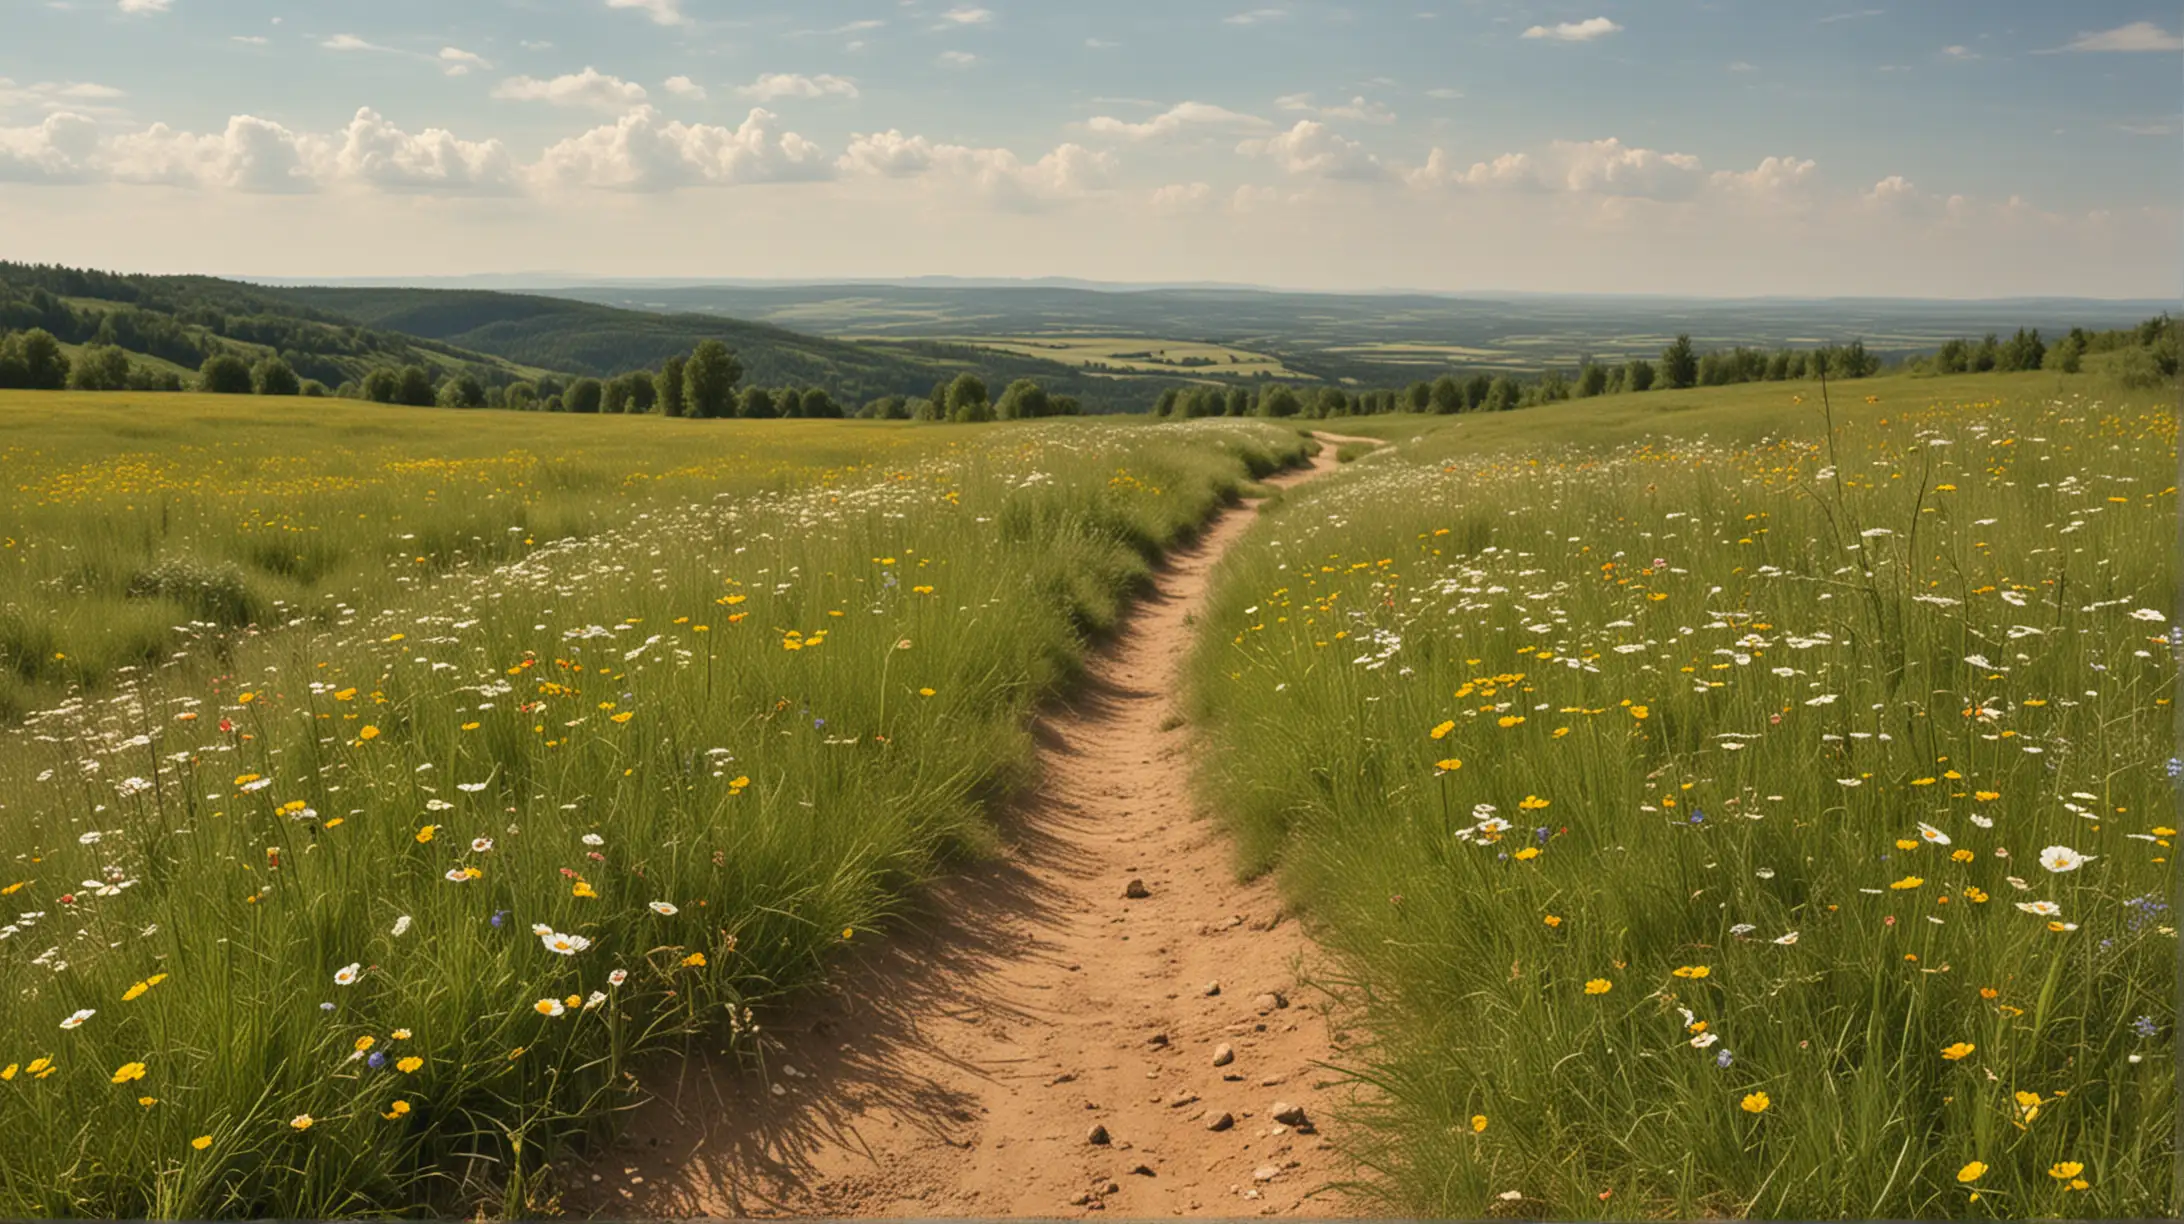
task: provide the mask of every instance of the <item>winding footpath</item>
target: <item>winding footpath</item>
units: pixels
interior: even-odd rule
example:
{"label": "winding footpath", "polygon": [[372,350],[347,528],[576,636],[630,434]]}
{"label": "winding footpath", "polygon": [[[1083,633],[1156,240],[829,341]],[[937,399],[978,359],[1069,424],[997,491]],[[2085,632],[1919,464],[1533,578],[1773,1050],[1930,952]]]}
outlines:
{"label": "winding footpath", "polygon": [[[1250,503],[1223,512],[1193,546],[1172,556],[1072,703],[1049,712],[1037,726],[1042,783],[1000,818],[1003,852],[940,883],[901,927],[786,1016],[769,1036],[763,1074],[690,1059],[594,1167],[599,1214],[616,1216],[1127,1217],[1346,1214],[1344,1199],[1326,1188],[1353,1175],[1325,1131],[1350,1087],[1327,1069],[1342,1041],[1315,993],[1297,984],[1319,955],[1268,879],[1238,883],[1227,839],[1195,810],[1190,783],[1193,740],[1174,703],[1212,569],[1255,516]],[[1291,486],[1334,470],[1340,438],[1323,434],[1317,461],[1268,482]]]}

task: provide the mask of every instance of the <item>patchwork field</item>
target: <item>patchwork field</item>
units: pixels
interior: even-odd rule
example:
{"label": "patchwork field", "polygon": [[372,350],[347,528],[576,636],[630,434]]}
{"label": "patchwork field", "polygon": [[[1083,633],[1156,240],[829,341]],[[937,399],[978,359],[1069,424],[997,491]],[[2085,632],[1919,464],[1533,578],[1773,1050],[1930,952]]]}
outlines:
{"label": "patchwork field", "polygon": [[0,584],[13,710],[0,740],[0,991],[0,1096],[15,1139],[0,1148],[0,1213],[12,1216],[313,1217],[381,1213],[536,1214],[554,1209],[565,1150],[644,1092],[645,1056],[695,1042],[752,1051],[760,1009],[874,933],[914,884],[990,838],[985,807],[1027,780],[1029,708],[1067,682],[1151,564],[1254,476],[1301,456],[1295,433],[1256,422],[1169,427],[1073,420],[988,429],[523,417],[299,401],[21,394],[0,400],[7,534]]}
{"label": "patchwork field", "polygon": [[1372,1039],[1346,1063],[1373,1091],[1348,1138],[1386,1211],[1462,1218],[2168,1216],[2175,1204],[2176,414],[2165,398],[2021,377],[1872,381],[1826,405],[1816,385],[1669,393],[1481,418],[1371,420],[1345,425],[1394,443],[1283,501],[1229,557],[1194,667],[1203,791],[1240,840],[1247,869],[1277,871],[1337,957],[1329,983]]}
{"label": "patchwork field", "polygon": [[[1063,335],[995,336],[934,336],[933,341],[1041,359],[1096,372],[1175,375],[1215,378],[1242,377],[1298,377],[1276,356],[1212,343],[1141,337],[1110,337]],[[882,341],[883,337],[861,337],[863,341]]]}

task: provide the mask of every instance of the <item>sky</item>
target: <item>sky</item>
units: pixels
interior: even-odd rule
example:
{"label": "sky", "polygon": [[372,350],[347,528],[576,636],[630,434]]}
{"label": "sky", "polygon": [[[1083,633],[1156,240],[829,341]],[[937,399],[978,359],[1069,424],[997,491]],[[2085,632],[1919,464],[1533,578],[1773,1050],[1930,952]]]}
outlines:
{"label": "sky", "polygon": [[0,0],[0,257],[139,271],[287,277],[406,277],[535,273],[638,278],[1074,277],[1131,282],[1221,281],[1298,288],[1776,295],[2176,297],[2184,280],[2184,25],[2174,5],[2122,0],[1667,0],[600,0]]}

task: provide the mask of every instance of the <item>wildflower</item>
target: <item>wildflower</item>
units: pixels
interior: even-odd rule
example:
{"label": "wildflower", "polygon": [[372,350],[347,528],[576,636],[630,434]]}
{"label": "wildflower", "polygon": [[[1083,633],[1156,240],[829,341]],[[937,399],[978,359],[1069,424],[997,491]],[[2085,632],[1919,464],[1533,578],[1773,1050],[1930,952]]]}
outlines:
{"label": "wildflower", "polygon": [[406,1056],[396,1062],[396,1069],[405,1074],[413,1074],[423,1066],[424,1061],[421,1057],[413,1056]]}
{"label": "wildflower", "polygon": [[361,968],[360,963],[352,963],[336,971],[333,980],[337,986],[350,986],[359,978]]}
{"label": "wildflower", "polygon": [[96,1013],[95,1009],[80,1009],[62,1021],[59,1026],[64,1030],[72,1030],[79,1027]]}
{"label": "wildflower", "polygon": [[533,1005],[533,1009],[540,1014],[549,1017],[558,1017],[564,1014],[566,1010],[565,1006],[560,1000],[552,998],[541,998]]}
{"label": "wildflower", "polygon": [[368,1052],[376,1043],[376,1038],[370,1035],[365,1035],[357,1038],[354,1044],[354,1050],[359,1053]]}
{"label": "wildflower", "polygon": [[393,936],[398,938],[404,935],[411,928],[413,918],[409,915],[403,915],[398,917],[394,924],[391,932]]}
{"label": "wildflower", "polygon": [[1682,966],[1672,971],[1673,976],[1689,979],[1702,979],[1710,976],[1710,966]]}
{"label": "wildflower", "polygon": [[1486,1115],[1481,1114],[1473,1116],[1470,1120],[1470,1125],[1473,1133],[1482,1133],[1489,1126],[1489,1120]]}
{"label": "wildflower", "polygon": [[540,936],[543,946],[549,951],[566,956],[572,956],[588,948],[591,942],[588,938],[578,935],[560,933],[549,930]]}
{"label": "wildflower", "polygon": [[2016,903],[2016,907],[2024,912],[2044,917],[2055,917],[2060,915],[2061,911],[2060,906],[2052,901],[2043,900]]}
{"label": "wildflower", "polygon": [[1944,846],[1951,845],[1951,839],[1947,834],[1931,825],[1924,822],[1919,822],[1918,827],[1921,837],[1926,841],[1933,844]]}
{"label": "wildflower", "polygon": [[682,965],[692,967],[702,967],[707,964],[707,960],[703,952],[693,952],[682,959]]}
{"label": "wildflower", "polygon": [[1909,890],[1918,888],[1925,882],[1923,878],[1912,875],[1892,883],[1889,887],[1894,890]]}
{"label": "wildflower", "polygon": [[309,1130],[314,1124],[314,1120],[308,1113],[298,1115],[291,1120],[289,1124],[293,1129],[300,1131]]}
{"label": "wildflower", "polygon": [[1455,723],[1451,720],[1442,723],[1435,727],[1429,732],[1430,738],[1437,740],[1443,739],[1455,729]]}
{"label": "wildflower", "polygon": [[1556,915],[1551,914],[1544,916],[1543,921],[1545,925],[1551,928],[1557,928],[1562,924],[1563,919]]}
{"label": "wildflower", "polygon": [[1704,1049],[1710,1047],[1718,1042],[1719,1038],[1718,1034],[1708,1031],[1698,1033],[1689,1040],[1689,1044],[1695,1049]]}
{"label": "wildflower", "polygon": [[1463,763],[1460,759],[1450,758],[1435,762],[1435,768],[1442,773],[1453,772],[1462,768]]}
{"label": "wildflower", "polygon": [[1740,1106],[1744,1111],[1756,1115],[1765,1112],[1772,1104],[1771,1099],[1764,1091],[1748,1094],[1742,1099]]}
{"label": "wildflower", "polygon": [[1535,795],[1529,795],[1517,805],[1520,809],[1526,811],[1534,811],[1544,809],[1551,806],[1551,801],[1539,797]]}
{"label": "wildflower", "polygon": [[146,1075],[147,1065],[140,1061],[125,1063],[112,1074],[110,1082],[117,1085],[141,1079]]}
{"label": "wildflower", "polygon": [[1988,1166],[1982,1162],[1975,1160],[1966,1164],[1957,1172],[1956,1179],[1961,1183],[1970,1183],[1976,1181],[1988,1171]]}
{"label": "wildflower", "polygon": [[487,853],[493,850],[494,844],[493,839],[486,837],[478,837],[473,840],[470,847],[473,853]]}
{"label": "wildflower", "polygon": [[208,1134],[194,1138],[189,1142],[193,1150],[202,1151],[207,1149],[213,1142],[212,1136]]}
{"label": "wildflower", "polygon": [[1599,995],[1607,993],[1612,989],[1612,982],[1603,978],[1596,978],[1588,981],[1585,985],[1584,990],[1587,995]]}
{"label": "wildflower", "polygon": [[1727,1049],[1723,1049],[1717,1053],[1715,1061],[1717,1068],[1726,1069],[1732,1066],[1734,1060],[1732,1052]]}
{"label": "wildflower", "polygon": [[672,916],[679,912],[678,907],[667,901],[655,901],[648,904],[650,909],[663,916]]}
{"label": "wildflower", "polygon": [[2069,847],[2054,845],[2046,848],[2040,853],[2040,864],[2052,873],[2063,873],[2075,870],[2097,856],[2083,855]]}
{"label": "wildflower", "polygon": [[410,1039],[412,1035],[411,1030],[404,1028],[397,1028],[389,1035],[395,1040],[401,1041]]}
{"label": "wildflower", "polygon": [[608,975],[609,986],[618,987],[626,982],[628,974],[626,970],[617,968]]}
{"label": "wildflower", "polygon": [[595,899],[599,896],[596,891],[588,882],[580,880],[572,886],[572,896],[581,899]]}
{"label": "wildflower", "polygon": [[1799,940],[1800,932],[1796,931],[1791,931],[1771,941],[1777,945],[1788,946],[1794,945]]}
{"label": "wildflower", "polygon": [[2048,1170],[2048,1175],[2054,1179],[2066,1181],[2078,1178],[2085,1168],[2082,1162],[2070,1161],[2063,1161],[2055,1164]]}
{"label": "wildflower", "polygon": [[420,844],[428,844],[434,840],[439,826],[428,824],[421,827],[415,835],[415,841]]}
{"label": "wildflower", "polygon": [[1956,1042],[1944,1048],[1941,1052],[1941,1056],[1947,1061],[1959,1061],[1974,1052],[1976,1048],[1975,1044],[1964,1042]]}
{"label": "wildflower", "polygon": [[382,1117],[391,1120],[410,1114],[412,1108],[406,1100],[396,1099],[390,1103],[389,1109],[383,1113]]}
{"label": "wildflower", "polygon": [[1538,856],[1540,852],[1538,848],[1528,846],[1515,852],[1512,857],[1519,861],[1527,861]]}
{"label": "wildflower", "polygon": [[360,729],[358,735],[359,741],[369,741],[378,737],[380,733],[376,726],[368,725]]}

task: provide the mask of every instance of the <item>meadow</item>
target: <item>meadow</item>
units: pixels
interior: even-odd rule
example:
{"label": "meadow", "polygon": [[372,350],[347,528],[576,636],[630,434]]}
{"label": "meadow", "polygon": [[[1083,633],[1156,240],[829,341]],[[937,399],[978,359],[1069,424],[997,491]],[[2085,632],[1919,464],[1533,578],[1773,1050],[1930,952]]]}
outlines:
{"label": "meadow", "polygon": [[1278,870],[1333,955],[1326,983],[1369,1036],[1348,1067],[1369,1089],[1349,1135],[1380,1210],[1455,1218],[2169,1216],[2177,1209],[2175,1128],[2176,412],[2166,396],[2029,374],[1950,379],[1744,387],[1570,403],[1485,418],[1376,418],[1341,425],[1391,442],[1272,508],[1224,564],[1191,685],[1206,795],[1239,839],[1246,871]]}
{"label": "meadow", "polygon": [[1069,682],[1156,558],[1259,476],[1302,457],[1295,432],[1255,421],[1170,425],[1067,420],[984,428],[832,422],[610,421],[305,401],[19,393],[0,398],[5,541],[0,628],[12,707],[0,736],[0,992],[0,1105],[14,1135],[0,1150],[0,1216],[313,1217],[382,1213],[535,1215],[555,1208],[575,1145],[606,1132],[664,1055],[700,1042],[752,1052],[767,1002],[819,976],[845,945],[873,938],[917,882],[988,843],[987,805],[1028,782],[1030,709]]}

